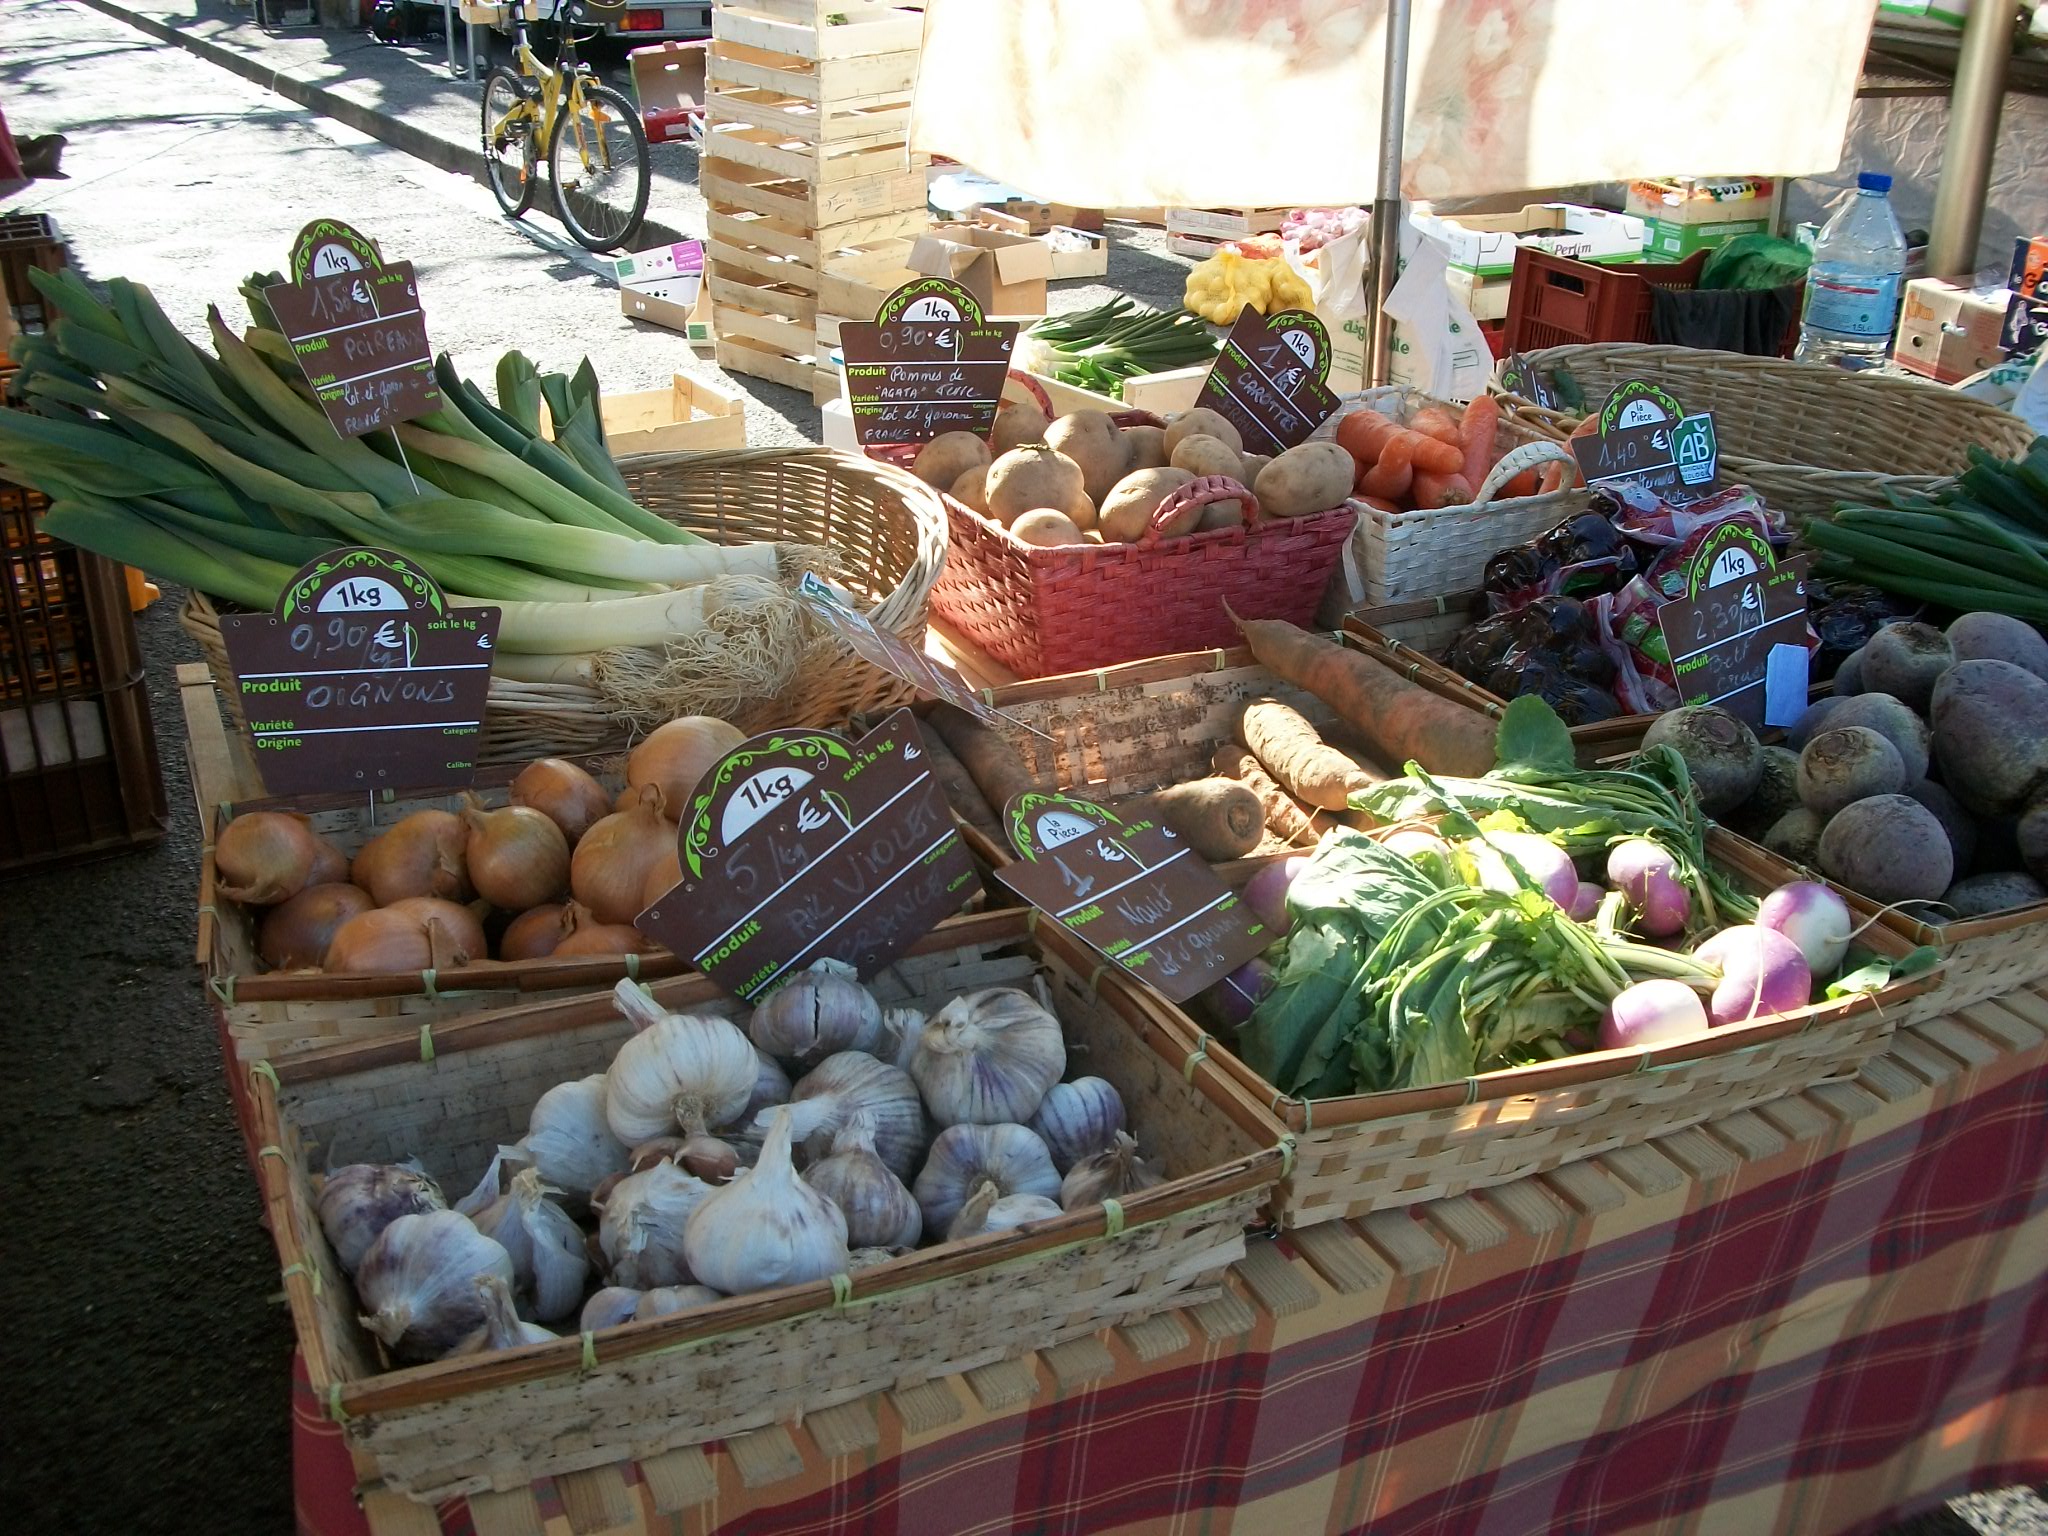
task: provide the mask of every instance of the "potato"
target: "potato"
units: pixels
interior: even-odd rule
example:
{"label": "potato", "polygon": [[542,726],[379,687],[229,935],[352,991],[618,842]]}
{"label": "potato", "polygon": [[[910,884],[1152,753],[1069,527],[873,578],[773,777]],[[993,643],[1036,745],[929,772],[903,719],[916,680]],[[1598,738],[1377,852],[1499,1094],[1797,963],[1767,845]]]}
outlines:
{"label": "potato", "polygon": [[1963,614],[1949,625],[1946,634],[1956,660],[1991,659],[2004,660],[2020,666],[2037,676],[2048,680],[2048,640],[2025,622],[1999,613],[1979,611]]}
{"label": "potato", "polygon": [[1243,503],[1235,498],[1206,504],[1201,510],[1201,516],[1192,532],[1206,532],[1225,528],[1242,526],[1245,520]]}
{"label": "potato", "polygon": [[1890,694],[1913,710],[1926,710],[1937,679],[1957,660],[1946,634],[1934,626],[1913,621],[1886,624],[1863,646],[1860,679],[1863,692]]}
{"label": "potato", "polygon": [[1165,430],[1164,439],[1169,456],[1185,437],[1199,434],[1217,438],[1236,451],[1243,452],[1242,436],[1235,425],[1219,413],[1205,407],[1196,407],[1181,413],[1172,419]]}
{"label": "potato", "polygon": [[1247,453],[1241,456],[1242,475],[1239,482],[1253,489],[1257,477],[1272,460],[1273,456]]}
{"label": "potato", "polygon": [[921,449],[912,465],[912,474],[935,489],[947,490],[969,469],[987,466],[991,461],[989,446],[979,437],[966,431],[952,431],[935,436]]}
{"label": "potato", "polygon": [[1101,411],[1083,410],[1059,418],[1051,424],[1044,440],[1080,467],[1087,495],[1099,505],[1110,490],[1126,474],[1125,447],[1111,418]]}
{"label": "potato", "polygon": [[[1887,738],[1865,726],[1833,727],[1814,736],[1800,755],[1798,790],[1803,805],[1821,815],[1832,817],[1850,805],[1874,797],[1899,797],[1907,778],[1899,752]],[[1947,835],[1942,834],[1943,850],[1947,853]]]}
{"label": "potato", "polygon": [[1033,443],[1010,450],[995,460],[986,471],[986,501],[988,514],[1007,525],[1028,512],[1042,508],[1063,509],[1083,490],[1082,471],[1074,461],[1046,445]]}
{"label": "potato", "polygon": [[1222,440],[1202,434],[1194,434],[1183,438],[1172,451],[1170,462],[1172,467],[1185,469],[1197,477],[1222,476],[1242,482],[1243,468],[1241,456]]}
{"label": "potato", "polygon": [[948,493],[956,501],[978,512],[986,514],[988,510],[986,499],[986,478],[989,467],[978,465],[965,471],[950,487]]}
{"label": "potato", "polygon": [[1987,815],[2016,814],[2048,784],[2048,683],[2015,663],[1988,659],[1959,662],[1943,674],[1933,689],[1931,711],[1935,750],[1946,786],[1968,809]]}
{"label": "potato", "polygon": [[[1136,471],[1118,481],[1099,503],[1098,524],[1106,539],[1134,543],[1145,536],[1153,513],[1169,493],[1191,482],[1195,477],[1186,470],[1168,467]],[[1166,536],[1186,532],[1199,520],[1200,508],[1190,508],[1183,523],[1173,529],[1161,531]]]}
{"label": "potato", "polygon": [[1827,876],[1880,903],[1937,899],[1948,889],[1954,874],[1950,843],[1935,817],[1917,802],[1902,794],[1881,794],[1852,803],[1829,821],[1819,843],[1819,863]]}
{"label": "potato", "polygon": [[1026,443],[1044,442],[1050,420],[1036,404],[1006,400],[999,405],[993,430],[991,444],[993,452],[998,455]]}
{"label": "potato", "polygon": [[1097,529],[1098,519],[1096,505],[1084,491],[1077,491],[1065,508],[1066,513],[1076,526],[1086,532]]}
{"label": "potato", "polygon": [[1012,525],[1010,531],[1021,541],[1032,546],[1049,547],[1085,544],[1087,536],[1063,513],[1046,507],[1024,512]]}
{"label": "potato", "polygon": [[1331,441],[1311,441],[1300,444],[1276,457],[1260,471],[1253,489],[1265,514],[1288,517],[1308,515],[1340,506],[1350,495],[1357,465],[1346,450]]}
{"label": "potato", "polygon": [[1125,450],[1125,474],[1141,469],[1167,467],[1170,461],[1170,455],[1165,443],[1165,428],[1146,425],[1121,428],[1120,437]]}
{"label": "potato", "polygon": [[1860,726],[1873,730],[1890,741],[1900,755],[1907,783],[1924,778],[1928,769],[1931,744],[1931,731],[1924,721],[1895,695],[1873,690],[1842,700],[1827,716],[1827,729]]}

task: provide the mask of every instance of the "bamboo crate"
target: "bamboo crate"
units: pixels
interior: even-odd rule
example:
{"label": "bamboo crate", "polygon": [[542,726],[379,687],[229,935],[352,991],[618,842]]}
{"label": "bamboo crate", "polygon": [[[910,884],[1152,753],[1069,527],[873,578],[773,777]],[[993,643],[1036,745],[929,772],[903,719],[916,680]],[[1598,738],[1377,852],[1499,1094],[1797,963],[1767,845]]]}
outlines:
{"label": "bamboo crate", "polygon": [[[937,934],[874,981],[885,1002],[932,1008],[967,990],[992,985],[1046,986],[1082,1070],[1115,1083],[1141,1145],[1163,1162],[1169,1180],[1107,1209],[1095,1206],[1005,1232],[929,1249],[836,1279],[735,1298],[670,1316],[517,1349],[384,1372],[315,1213],[312,1173],[333,1152],[372,1162],[417,1155],[448,1191],[468,1188],[499,1144],[521,1135],[532,1103],[551,1085],[602,1069],[631,1030],[604,996],[473,1017],[447,1027],[427,1062],[405,1040],[340,1047],[264,1068],[252,1077],[264,1198],[311,1387],[364,1472],[417,1501],[524,1487],[536,1478],[657,1455],[1015,1357],[1221,1293],[1227,1267],[1245,1255],[1245,1232],[1287,1156],[1237,1128],[1257,1111],[1217,1077],[1198,1090],[1182,1077],[1156,1020],[1131,984],[1100,969],[1072,938],[1049,927],[1034,936],[1023,912],[1006,911]],[[701,977],[658,983],[654,993],[674,1011],[719,1011],[726,1000]]]}

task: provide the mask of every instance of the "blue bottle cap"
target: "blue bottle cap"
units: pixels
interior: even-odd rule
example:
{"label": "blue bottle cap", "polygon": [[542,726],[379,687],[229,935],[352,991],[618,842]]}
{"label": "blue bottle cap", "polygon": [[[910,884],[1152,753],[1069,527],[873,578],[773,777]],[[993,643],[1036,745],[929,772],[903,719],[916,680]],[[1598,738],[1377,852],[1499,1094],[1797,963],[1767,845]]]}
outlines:
{"label": "blue bottle cap", "polygon": [[1892,178],[1887,174],[1871,172],[1861,172],[1858,177],[1858,186],[1860,190],[1888,193],[1892,184]]}

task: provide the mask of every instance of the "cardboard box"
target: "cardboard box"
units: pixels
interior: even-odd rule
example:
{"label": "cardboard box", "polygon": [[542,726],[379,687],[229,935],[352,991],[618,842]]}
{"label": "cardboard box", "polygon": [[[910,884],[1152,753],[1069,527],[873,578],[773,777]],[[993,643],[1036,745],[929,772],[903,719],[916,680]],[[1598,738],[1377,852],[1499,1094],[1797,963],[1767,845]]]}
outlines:
{"label": "cardboard box", "polygon": [[1173,208],[1166,209],[1165,224],[1170,235],[1192,235],[1219,241],[1242,239],[1256,234],[1277,233],[1285,223],[1289,210],[1285,208],[1241,208],[1205,209]]}
{"label": "cardboard box", "polygon": [[715,339],[709,296],[699,291],[690,304],[677,303],[634,288],[621,288],[621,310],[626,316],[678,332],[692,345],[712,345]]}
{"label": "cardboard box", "polygon": [[1502,321],[1506,317],[1512,285],[1511,276],[1491,276],[1474,273],[1453,266],[1446,271],[1446,283],[1450,291],[1480,321]]}
{"label": "cardboard box", "polygon": [[966,224],[941,224],[912,244],[907,264],[917,274],[948,277],[960,282],[981,304],[986,315],[1043,316],[1046,312],[1046,282],[1054,275],[1050,248],[1033,238]]}
{"label": "cardboard box", "polygon": [[1022,234],[1040,235],[1055,226],[1091,232],[1101,232],[1105,223],[1102,210],[1083,209],[1073,205],[1012,200],[1004,203],[979,205],[970,212],[969,221]]}
{"label": "cardboard box", "polygon": [[2001,349],[2006,359],[2015,359],[2030,356],[2048,342],[2048,298],[2036,298],[2013,292],[2009,295],[2007,311],[2001,330]]}
{"label": "cardboard box", "polygon": [[688,309],[695,304],[702,286],[705,264],[704,248],[699,241],[683,241],[613,259],[614,276],[623,289],[632,289],[652,298]]}
{"label": "cardboard box", "polygon": [[1644,260],[1675,263],[1741,236],[1769,232],[1776,209],[1777,187],[1771,178],[1675,178],[1664,180],[1642,180],[1631,184],[1626,203],[1628,213],[1645,221]]}
{"label": "cardboard box", "polygon": [[706,96],[706,40],[668,42],[630,50],[627,55],[634,94],[650,143],[690,140],[692,120],[702,121]]}
{"label": "cardboard box", "polygon": [[1517,213],[1493,215],[1461,215],[1453,219],[1418,210],[1413,216],[1414,227],[1447,249],[1451,267],[1486,277],[1507,278],[1512,272],[1516,248],[1525,244],[1557,255],[1598,263],[1631,262],[1641,259],[1645,225],[1640,218],[1577,205],[1556,203],[1526,205]]}
{"label": "cardboard box", "polygon": [[2015,250],[2007,286],[2014,293],[2026,298],[2048,298],[2048,237],[2021,237],[2015,240]]}
{"label": "cardboard box", "polygon": [[2009,296],[2004,288],[1972,288],[1964,282],[1925,277],[1907,284],[1892,359],[1902,367],[1940,383],[1953,383],[1995,365],[2005,358],[2000,337],[2005,325]]}

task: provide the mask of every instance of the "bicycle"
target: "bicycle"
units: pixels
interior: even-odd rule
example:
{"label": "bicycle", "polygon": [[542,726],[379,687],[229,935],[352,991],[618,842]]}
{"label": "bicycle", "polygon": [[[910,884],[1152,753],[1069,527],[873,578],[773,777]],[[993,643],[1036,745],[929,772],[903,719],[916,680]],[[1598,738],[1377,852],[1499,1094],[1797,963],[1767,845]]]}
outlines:
{"label": "bicycle", "polygon": [[[650,187],[650,150],[638,112],[622,93],[598,81],[576,54],[577,42],[598,36],[602,27],[590,27],[579,35],[576,20],[624,9],[624,0],[612,5],[594,0],[557,0],[552,17],[558,23],[559,50],[552,66],[542,61],[528,41],[526,5],[513,0],[514,63],[493,65],[484,82],[481,139],[491,188],[501,207],[512,218],[524,216],[535,200],[538,162],[545,156],[559,216],[574,240],[594,253],[618,249],[635,238],[644,216]],[[605,195],[623,193],[630,176],[631,196],[622,206]]]}

